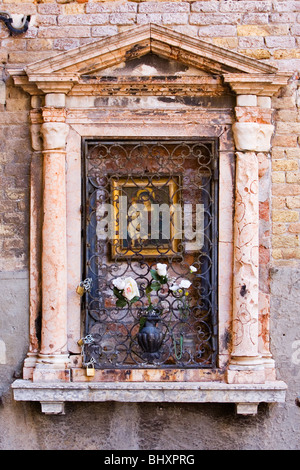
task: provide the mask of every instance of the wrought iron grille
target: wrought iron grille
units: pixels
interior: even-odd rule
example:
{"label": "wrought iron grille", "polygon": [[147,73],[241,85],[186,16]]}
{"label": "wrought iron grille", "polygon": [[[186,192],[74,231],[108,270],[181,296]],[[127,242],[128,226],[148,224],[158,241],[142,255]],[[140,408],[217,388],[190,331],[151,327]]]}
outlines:
{"label": "wrought iron grille", "polygon": [[[134,140],[115,141],[85,140],[83,156],[84,185],[83,222],[83,276],[92,279],[92,288],[83,296],[82,305],[85,314],[85,328],[84,363],[93,363],[95,368],[201,368],[214,367],[217,350],[217,206],[218,194],[217,141],[210,139],[176,141],[162,140],[158,141]],[[141,331],[150,312],[157,320],[152,323],[159,335],[159,347],[153,348],[153,344],[145,349],[142,344]],[[120,289],[133,278],[134,300]],[[162,208],[169,208],[164,219]],[[149,306],[149,302],[155,309],[153,314]]]}

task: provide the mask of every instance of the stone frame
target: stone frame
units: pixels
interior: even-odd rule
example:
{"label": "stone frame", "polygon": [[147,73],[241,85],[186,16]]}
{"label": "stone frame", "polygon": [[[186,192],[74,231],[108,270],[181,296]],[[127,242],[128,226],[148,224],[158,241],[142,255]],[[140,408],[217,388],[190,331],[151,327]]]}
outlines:
{"label": "stone frame", "polygon": [[[32,109],[30,113],[32,142],[30,258],[30,348],[23,368],[23,379],[13,383],[14,399],[40,401],[44,413],[63,413],[64,401],[103,401],[108,400],[131,401],[228,402],[237,404],[238,413],[255,414],[259,402],[284,402],[286,384],[276,380],[275,365],[270,352],[268,339],[262,344],[259,337],[259,310],[264,307],[268,318],[268,296],[259,292],[258,169],[258,153],[269,153],[274,126],[271,121],[271,96],[287,83],[288,76],[277,72],[276,68],[261,62],[151,23],[29,65],[24,69],[9,69],[14,82],[31,95]],[[81,181],[81,139],[97,137],[121,138],[125,136],[164,137],[175,138],[180,129],[180,137],[213,137],[219,139],[220,165],[219,250],[219,344],[218,369],[210,372],[199,369],[196,373],[179,371],[167,377],[159,370],[152,370],[150,375],[137,371],[128,379],[117,370],[112,374],[100,372],[93,379],[86,377],[80,365],[80,349],[77,343],[81,336],[80,301],[75,289],[81,279],[80,253],[81,235],[80,191]],[[104,119],[99,110],[88,106],[89,96],[132,96],[136,93],[151,98],[163,95],[190,96],[221,96],[229,91],[236,94],[236,105],[218,120],[218,125],[212,124],[217,118],[218,110],[210,109],[210,124],[205,113],[194,109],[179,118],[171,110],[166,119],[156,117],[153,112],[141,118],[135,109],[109,110],[109,119]],[[97,75],[98,71],[127,60],[141,57],[149,52],[190,65],[204,72],[198,76],[156,77],[122,77],[102,80]],[[36,325],[40,309],[42,313],[41,342],[37,336]],[[232,172],[235,152],[235,182]]]}

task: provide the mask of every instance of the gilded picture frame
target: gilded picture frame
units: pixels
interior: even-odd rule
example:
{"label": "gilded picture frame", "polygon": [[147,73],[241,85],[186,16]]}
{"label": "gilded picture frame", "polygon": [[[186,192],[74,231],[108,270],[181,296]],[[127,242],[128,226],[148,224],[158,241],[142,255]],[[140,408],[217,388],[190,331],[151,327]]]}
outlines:
{"label": "gilded picture frame", "polygon": [[181,210],[179,204],[179,177],[169,176],[160,177],[151,175],[142,178],[138,177],[111,178],[111,193],[114,216],[114,238],[111,242],[111,255],[113,259],[125,257],[140,257],[154,258],[158,256],[174,256],[178,255],[179,244],[181,236],[180,230],[181,226]]}

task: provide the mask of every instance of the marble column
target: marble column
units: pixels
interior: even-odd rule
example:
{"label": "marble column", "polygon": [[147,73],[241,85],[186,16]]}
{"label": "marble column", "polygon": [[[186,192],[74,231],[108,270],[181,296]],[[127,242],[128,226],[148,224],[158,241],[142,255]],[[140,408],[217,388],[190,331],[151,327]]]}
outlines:
{"label": "marble column", "polygon": [[41,129],[43,140],[43,210],[41,267],[42,275],[42,316],[41,347],[33,377],[34,381],[49,380],[69,380],[67,341],[67,255],[66,232],[66,178],[65,174],[66,162],[66,139],[70,128],[65,122],[64,94],[51,94],[45,96],[45,106],[42,110],[43,122]]}
{"label": "marble column", "polygon": [[236,174],[235,197],[234,236],[233,304],[232,309],[233,314],[232,327],[232,343],[231,358],[227,374],[227,381],[231,383],[265,383],[265,374],[264,361],[259,350],[259,193],[258,184],[259,164],[256,152],[267,152],[270,148],[270,143],[274,128],[268,121],[270,113],[266,112],[267,118],[261,108],[257,104],[257,97],[253,95],[237,96],[237,107],[235,108],[237,121],[233,126],[233,130],[236,149]]}

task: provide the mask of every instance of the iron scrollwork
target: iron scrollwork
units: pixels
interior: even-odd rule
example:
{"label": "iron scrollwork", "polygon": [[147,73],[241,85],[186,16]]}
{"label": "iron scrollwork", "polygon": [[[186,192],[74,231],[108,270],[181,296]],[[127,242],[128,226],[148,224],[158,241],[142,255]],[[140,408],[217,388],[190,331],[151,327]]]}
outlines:
{"label": "iron scrollwork", "polygon": [[[215,366],[217,347],[217,216],[218,188],[215,169],[217,160],[216,141],[207,139],[199,141],[89,141],[85,142],[84,174],[83,235],[84,277],[92,278],[92,287],[82,300],[86,316],[85,333],[93,336],[93,342],[85,345],[85,359],[94,358],[94,368],[211,368]],[[167,238],[158,217],[158,235],[152,239],[146,228],[144,236],[130,237],[130,225],[135,223],[130,212],[133,203],[139,205],[139,215],[150,200],[153,205],[176,204],[182,208],[179,220],[190,217],[193,232],[196,222],[195,206],[203,206],[203,238],[199,249],[185,233],[178,235],[174,213],[170,212],[170,225]],[[154,327],[159,329],[160,347],[153,355],[145,354],[141,346],[141,320],[149,305],[146,300],[150,284],[154,282],[151,274],[159,262],[167,264],[169,276],[166,284],[156,288],[156,307],[160,312]],[[138,284],[139,298],[135,303],[120,303],[113,295],[115,279],[131,277]],[[184,303],[181,295],[170,290],[179,279],[189,276],[191,264],[197,271],[191,279],[188,304]],[[120,237],[121,195],[125,198],[127,215],[125,219],[125,237]],[[146,210],[146,223],[150,212]],[[112,206],[113,219],[109,212]],[[185,215],[183,206],[187,207]]]}

